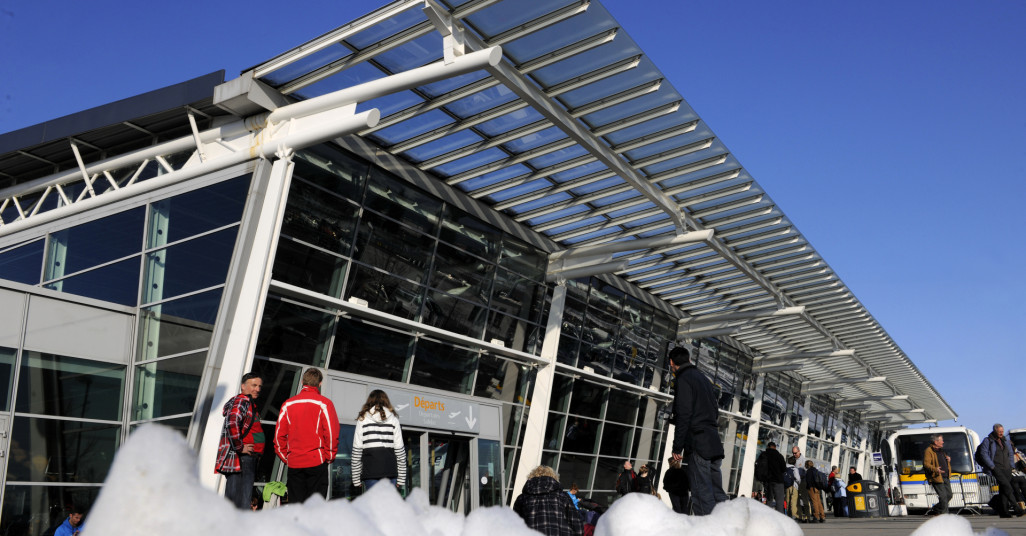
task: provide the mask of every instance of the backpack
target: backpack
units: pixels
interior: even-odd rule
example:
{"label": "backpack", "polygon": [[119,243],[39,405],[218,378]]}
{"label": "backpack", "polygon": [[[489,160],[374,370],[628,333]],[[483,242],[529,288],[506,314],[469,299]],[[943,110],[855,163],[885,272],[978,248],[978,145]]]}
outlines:
{"label": "backpack", "polygon": [[754,471],[755,480],[762,482],[768,482],[771,478],[769,471],[768,463],[766,455],[764,451],[756,460]]}
{"label": "backpack", "polygon": [[987,470],[987,466],[984,462],[983,450],[986,443],[991,438],[987,437],[978,445],[975,451],[974,455],[974,459],[975,463],[985,470]]}
{"label": "backpack", "polygon": [[790,466],[784,472],[783,478],[785,487],[793,487],[796,482],[795,475],[794,477],[794,472]]}

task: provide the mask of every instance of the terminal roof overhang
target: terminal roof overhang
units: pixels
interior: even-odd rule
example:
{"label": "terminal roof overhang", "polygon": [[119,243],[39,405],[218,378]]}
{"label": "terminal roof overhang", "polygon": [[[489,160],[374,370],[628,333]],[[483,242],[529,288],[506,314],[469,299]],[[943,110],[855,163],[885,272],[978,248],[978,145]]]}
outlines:
{"label": "terminal roof overhang", "polygon": [[[700,241],[614,252],[618,275],[681,311],[681,335],[704,336],[728,335],[757,352],[756,370],[792,372],[804,381],[804,392],[836,395],[841,405],[894,416],[883,425],[952,419],[956,414],[892,339],[600,3],[579,1],[477,0],[463,2],[400,0],[244,72],[292,101],[308,99],[490,47],[502,47],[502,61],[486,69],[360,102],[356,110],[380,109],[380,123],[358,134],[386,151],[545,236],[557,247],[571,251],[617,241],[637,241],[712,231]],[[242,105],[234,113],[253,113]]]}

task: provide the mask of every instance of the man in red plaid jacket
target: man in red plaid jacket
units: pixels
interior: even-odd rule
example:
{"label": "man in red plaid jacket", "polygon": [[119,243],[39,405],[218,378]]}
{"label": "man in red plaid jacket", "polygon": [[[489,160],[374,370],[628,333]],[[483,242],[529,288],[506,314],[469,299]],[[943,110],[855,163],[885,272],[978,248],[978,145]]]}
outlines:
{"label": "man in red plaid jacket", "polygon": [[259,425],[253,402],[258,397],[262,387],[262,379],[258,374],[251,372],[242,376],[240,393],[225,403],[222,412],[226,420],[221,432],[215,471],[225,475],[226,479],[225,497],[240,509],[248,509],[250,506],[258,455],[258,450],[254,440],[253,427]]}

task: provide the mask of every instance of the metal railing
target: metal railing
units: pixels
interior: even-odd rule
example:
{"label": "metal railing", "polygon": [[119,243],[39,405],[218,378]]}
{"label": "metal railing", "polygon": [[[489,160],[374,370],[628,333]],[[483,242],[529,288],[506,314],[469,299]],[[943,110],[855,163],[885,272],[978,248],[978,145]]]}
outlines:
{"label": "metal railing", "polygon": [[996,493],[997,483],[993,476],[982,472],[975,473],[965,473],[955,476],[951,481],[952,490],[956,493],[960,491],[963,504],[956,514],[967,512],[977,515],[982,515],[981,508],[986,507]]}

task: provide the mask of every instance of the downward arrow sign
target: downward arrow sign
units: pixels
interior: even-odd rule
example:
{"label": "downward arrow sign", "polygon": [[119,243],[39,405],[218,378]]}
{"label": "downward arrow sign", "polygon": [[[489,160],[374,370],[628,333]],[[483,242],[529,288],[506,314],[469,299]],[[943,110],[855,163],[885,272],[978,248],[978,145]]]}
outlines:
{"label": "downward arrow sign", "polygon": [[472,408],[473,407],[469,408],[469,415],[465,419],[469,429],[473,429],[477,422],[477,421],[478,420],[473,417],[473,412]]}

